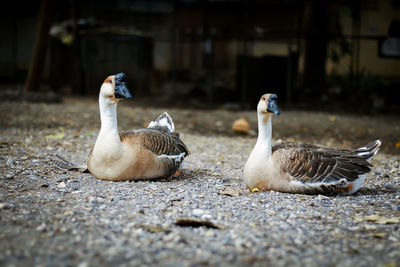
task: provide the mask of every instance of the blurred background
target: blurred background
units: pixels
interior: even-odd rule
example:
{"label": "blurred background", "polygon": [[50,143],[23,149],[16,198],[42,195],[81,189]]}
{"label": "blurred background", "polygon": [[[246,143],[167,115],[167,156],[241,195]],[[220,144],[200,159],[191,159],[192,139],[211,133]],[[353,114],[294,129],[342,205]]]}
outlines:
{"label": "blurred background", "polygon": [[137,100],[148,100],[155,104],[174,103],[179,106],[206,107],[224,106],[239,109],[253,109],[263,92],[273,92],[279,95],[280,103],[287,107],[336,111],[342,110],[367,113],[400,111],[400,0],[230,0],[177,0],[173,1],[153,0],[142,1],[122,0],[34,0],[10,2],[1,17],[0,62],[0,92],[3,99],[16,99],[28,94],[28,100],[39,100],[45,95],[51,95],[56,102],[61,96],[97,96],[102,81],[109,75],[124,71],[128,76],[128,86]]}

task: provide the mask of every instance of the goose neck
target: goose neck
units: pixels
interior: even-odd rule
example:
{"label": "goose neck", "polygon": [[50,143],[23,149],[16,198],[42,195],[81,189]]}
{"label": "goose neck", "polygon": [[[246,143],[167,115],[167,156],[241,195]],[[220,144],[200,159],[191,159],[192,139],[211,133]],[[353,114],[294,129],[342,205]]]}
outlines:
{"label": "goose neck", "polygon": [[257,141],[256,146],[260,147],[266,150],[265,153],[267,154],[264,156],[268,157],[271,155],[272,145],[272,127],[271,116],[269,113],[266,118],[265,115],[258,115],[258,137]]}
{"label": "goose neck", "polygon": [[119,136],[118,132],[117,117],[116,104],[107,104],[104,98],[105,97],[100,96],[99,99],[100,118],[101,120],[101,127],[99,135],[103,134]]}

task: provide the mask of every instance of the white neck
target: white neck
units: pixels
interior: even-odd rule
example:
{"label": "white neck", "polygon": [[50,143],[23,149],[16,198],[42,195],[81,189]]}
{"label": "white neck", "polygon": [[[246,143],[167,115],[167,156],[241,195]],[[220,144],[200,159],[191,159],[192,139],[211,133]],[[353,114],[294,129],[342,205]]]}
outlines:
{"label": "white neck", "polygon": [[272,146],[272,126],[271,119],[272,115],[268,114],[267,122],[264,122],[264,117],[265,115],[258,114],[258,137],[257,142],[255,147],[257,147],[257,153],[262,154],[263,157],[267,158],[271,156]]}
{"label": "white neck", "polygon": [[118,131],[117,118],[117,112],[116,110],[117,104],[110,104],[106,103],[107,99],[100,95],[99,96],[99,104],[101,124],[101,128],[96,143],[101,143],[106,142],[110,145],[117,145],[121,144],[121,143]]}

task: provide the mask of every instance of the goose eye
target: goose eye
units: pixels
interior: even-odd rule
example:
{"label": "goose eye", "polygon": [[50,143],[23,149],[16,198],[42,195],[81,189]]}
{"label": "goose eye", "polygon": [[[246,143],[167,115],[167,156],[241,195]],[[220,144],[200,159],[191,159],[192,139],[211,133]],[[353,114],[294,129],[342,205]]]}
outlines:
{"label": "goose eye", "polygon": [[112,84],[112,80],[109,80],[109,83]]}
{"label": "goose eye", "polygon": [[262,97],[262,100],[265,101],[266,100],[265,97]]}

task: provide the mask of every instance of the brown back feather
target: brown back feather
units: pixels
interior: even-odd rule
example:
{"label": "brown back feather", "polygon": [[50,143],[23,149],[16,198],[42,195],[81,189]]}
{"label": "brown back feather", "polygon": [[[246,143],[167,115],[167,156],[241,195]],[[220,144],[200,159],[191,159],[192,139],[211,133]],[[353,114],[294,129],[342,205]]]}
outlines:
{"label": "brown back feather", "polygon": [[368,157],[356,155],[358,150],[335,149],[322,147],[314,145],[284,142],[285,143],[280,143],[272,147],[272,152],[274,156],[279,158],[281,163],[282,168],[292,176],[303,182],[333,182],[344,178],[350,181],[356,180],[360,174],[363,174],[369,172],[372,165],[365,159]]}
{"label": "brown back feather", "polygon": [[161,154],[170,155],[177,155],[181,153],[185,153],[185,156],[189,155],[190,153],[183,141],[179,138],[179,134],[176,132],[169,133],[155,129],[148,128],[127,132],[121,133],[120,136],[122,142],[126,138],[134,138],[135,142],[139,143],[144,147],[152,152],[157,155],[163,155]]}

